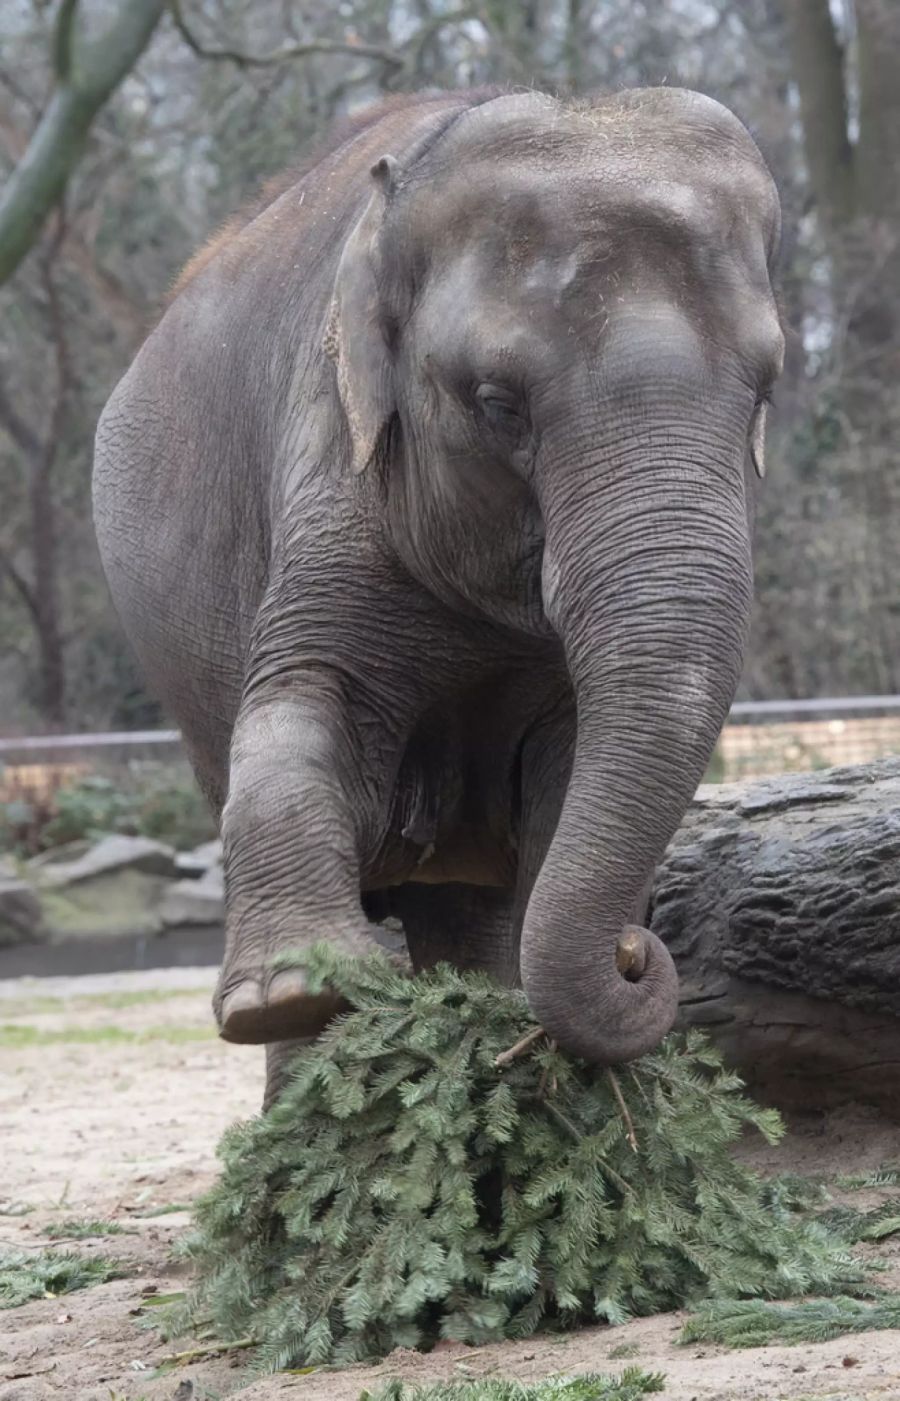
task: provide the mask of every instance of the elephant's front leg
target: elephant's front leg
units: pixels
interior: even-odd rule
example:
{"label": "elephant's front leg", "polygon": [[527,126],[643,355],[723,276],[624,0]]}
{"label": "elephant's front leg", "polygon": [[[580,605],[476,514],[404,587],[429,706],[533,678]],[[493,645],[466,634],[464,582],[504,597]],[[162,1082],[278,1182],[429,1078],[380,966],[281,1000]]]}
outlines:
{"label": "elephant's front leg", "polygon": [[275,692],[245,699],[232,739],[229,792],[222,819],[226,891],[226,947],[214,1004],[223,1038],[234,1042],[259,1043],[316,1034],[337,1010],[340,999],[327,992],[312,997],[302,970],[273,968],[279,953],[326,938],[351,952],[369,949],[367,923],[360,904],[360,854],[366,840],[364,826],[371,821],[371,784],[361,770],[361,758],[342,684],[324,674],[307,673]]}

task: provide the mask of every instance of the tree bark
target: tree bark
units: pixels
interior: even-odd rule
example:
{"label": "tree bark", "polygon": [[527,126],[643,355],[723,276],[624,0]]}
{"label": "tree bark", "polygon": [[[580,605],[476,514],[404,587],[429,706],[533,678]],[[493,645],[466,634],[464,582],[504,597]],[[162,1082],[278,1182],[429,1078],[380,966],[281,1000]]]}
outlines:
{"label": "tree bark", "polygon": [[843,226],[853,215],[853,151],[849,140],[843,54],[830,13],[828,0],[783,0],[791,48],[793,69],[799,95],[805,147],[811,187],[829,233]]}
{"label": "tree bark", "polygon": [[873,218],[895,219],[900,204],[900,173],[897,168],[897,152],[900,147],[900,85],[897,80],[900,60],[900,9],[895,0],[856,0],[857,34],[857,67],[859,94],[859,133],[856,152],[857,201],[861,212]]}
{"label": "tree bark", "polygon": [[61,451],[73,382],[73,376],[64,309],[56,279],[55,262],[66,233],[60,218],[55,235],[44,252],[40,273],[46,304],[49,337],[56,364],[56,385],[47,428],[43,437],[18,414],[10,394],[0,379],[0,429],[5,431],[21,455],[23,461],[28,524],[27,540],[31,558],[28,578],[17,565],[13,543],[0,540],[0,571],[15,587],[28,612],[35,634],[38,655],[39,706],[43,719],[51,728],[63,727],[66,717],[66,675],[60,587],[60,567],[57,499],[54,488],[54,474]]}
{"label": "tree bark", "polygon": [[758,1095],[783,1108],[822,1109],[847,1101],[871,1102],[900,1118],[900,757],[857,767],[789,775],[756,783],[702,787],[655,878],[651,926],[672,950],[681,978],[681,1024],[706,1030]]}
{"label": "tree bark", "polygon": [[53,40],[53,55],[57,86],[45,111],[0,200],[0,284],[9,278],[34,244],[46,219],[61,197],[70,176],[82,155],[94,117],[139,59],[164,11],[166,0],[124,0],[105,33],[92,40],[79,40],[77,33],[77,0],[60,0]]}

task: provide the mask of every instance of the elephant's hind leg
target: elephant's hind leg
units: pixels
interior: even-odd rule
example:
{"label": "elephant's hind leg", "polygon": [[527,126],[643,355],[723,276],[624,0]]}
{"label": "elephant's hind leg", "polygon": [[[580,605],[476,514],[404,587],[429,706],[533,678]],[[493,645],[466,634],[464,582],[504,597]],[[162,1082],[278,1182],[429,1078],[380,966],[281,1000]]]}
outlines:
{"label": "elephant's hind leg", "polygon": [[517,986],[519,981],[519,932],[513,916],[513,891],[501,888],[452,883],[442,884],[416,884],[410,883],[390,890],[390,911],[402,920],[411,960],[416,971],[430,968],[443,961],[461,970],[484,970],[505,986]]}

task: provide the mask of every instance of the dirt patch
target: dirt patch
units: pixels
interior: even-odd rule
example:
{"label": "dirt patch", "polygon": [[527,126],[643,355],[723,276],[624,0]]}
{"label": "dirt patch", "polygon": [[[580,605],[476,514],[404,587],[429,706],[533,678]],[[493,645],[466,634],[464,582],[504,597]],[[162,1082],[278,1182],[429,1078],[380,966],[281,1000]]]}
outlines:
{"label": "dirt patch", "polygon": [[[395,1354],[379,1367],[252,1380],[243,1354],[196,1356],[163,1375],[153,1375],[167,1357],[198,1347],[198,1339],[162,1344],[153,1328],[148,1295],[184,1289],[185,1274],[171,1259],[172,1245],[188,1225],[188,1213],[152,1214],[191,1201],[215,1177],[215,1144],[228,1123],[257,1111],[264,1083],[262,1050],[228,1047],[214,1038],[209,1007],[213,971],[181,969],[91,977],[0,983],[0,1118],[3,1122],[0,1233],[2,1246],[37,1248],[48,1243],[45,1228],[78,1218],[114,1220],[129,1232],[74,1243],[72,1248],[124,1258],[130,1278],[0,1313],[0,1401],[172,1401],[181,1382],[191,1381],[194,1401],[213,1401],[240,1392],[243,1401],[356,1401],[363,1387],[399,1374],[413,1381],[495,1375],[532,1380],[554,1373],[620,1369],[628,1361],[665,1373],[667,1401],[895,1401],[900,1400],[900,1333],[871,1333],[820,1345],[740,1351],[678,1346],[679,1314],[640,1320],[622,1327],[585,1330],[559,1341],[543,1338],[479,1349],[443,1345],[430,1355]],[[900,1130],[869,1111],[843,1111],[795,1122],[779,1149],[748,1141],[742,1155],[762,1171],[833,1177],[900,1161]],[[874,1251],[890,1265],[883,1282],[900,1285],[900,1247],[887,1240]],[[860,1208],[878,1204],[878,1192],[851,1198]]]}

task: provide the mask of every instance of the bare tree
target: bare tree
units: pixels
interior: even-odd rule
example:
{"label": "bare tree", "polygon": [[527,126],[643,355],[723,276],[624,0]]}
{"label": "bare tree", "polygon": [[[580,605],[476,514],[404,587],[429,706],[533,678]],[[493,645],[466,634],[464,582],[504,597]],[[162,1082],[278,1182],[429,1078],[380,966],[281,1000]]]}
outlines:
{"label": "bare tree", "polygon": [[[40,256],[40,282],[44,295],[47,336],[55,362],[55,383],[51,389],[46,428],[41,434],[19,415],[5,381],[0,377],[0,424],[16,447],[23,471],[28,527],[28,548],[23,552],[12,536],[0,539],[0,568],[19,594],[32,621],[39,651],[40,709],[46,723],[59,726],[65,721],[65,677],[63,632],[60,601],[58,513],[53,481],[73,384],[71,357],[55,267],[64,231],[61,218],[55,234]],[[19,563],[22,553],[30,556],[28,567]]]}
{"label": "bare tree", "polygon": [[165,0],[121,0],[120,10],[105,33],[90,41],[79,34],[77,20],[78,0],[60,0],[52,38],[52,59],[55,89],[37,127],[0,200],[0,283],[10,277],[31,247],[50,212],[61,198],[72,170],[81,158],[93,119],[141,55],[165,9]]}

